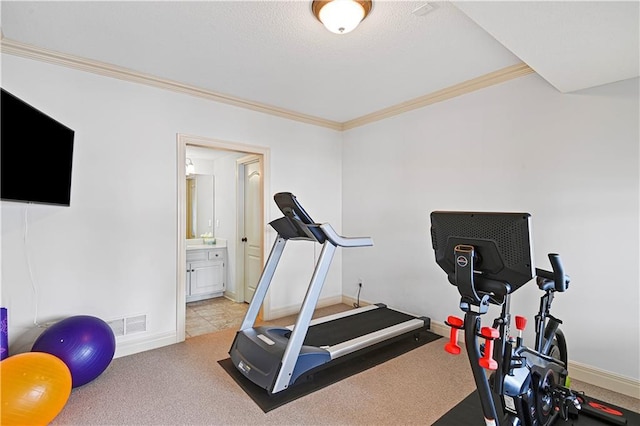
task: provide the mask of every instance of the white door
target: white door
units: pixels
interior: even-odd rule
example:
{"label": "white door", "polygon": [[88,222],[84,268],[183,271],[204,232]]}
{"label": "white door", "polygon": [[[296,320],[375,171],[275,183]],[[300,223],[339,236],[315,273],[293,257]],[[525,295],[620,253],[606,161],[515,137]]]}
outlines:
{"label": "white door", "polygon": [[258,282],[262,272],[262,234],[262,171],[261,162],[259,157],[255,157],[249,162],[244,164],[244,234],[241,240],[244,247],[244,302],[250,302],[254,294]]}

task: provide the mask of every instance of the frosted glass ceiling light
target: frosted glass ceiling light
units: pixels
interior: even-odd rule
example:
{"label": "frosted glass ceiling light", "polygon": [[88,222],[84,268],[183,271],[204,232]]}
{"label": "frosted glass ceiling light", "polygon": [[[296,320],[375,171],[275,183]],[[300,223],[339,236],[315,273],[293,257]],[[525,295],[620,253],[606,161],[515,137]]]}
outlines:
{"label": "frosted glass ceiling light", "polygon": [[312,12],[321,23],[330,31],[337,34],[345,34],[355,29],[359,24],[370,13],[372,6],[372,0],[330,0],[326,1],[312,1]]}

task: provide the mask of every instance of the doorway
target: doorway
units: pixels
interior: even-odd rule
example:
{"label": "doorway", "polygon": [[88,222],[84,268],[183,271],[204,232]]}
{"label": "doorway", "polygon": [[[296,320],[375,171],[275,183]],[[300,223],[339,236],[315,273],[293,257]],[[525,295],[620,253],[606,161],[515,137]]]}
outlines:
{"label": "doorway", "polygon": [[[265,237],[265,220],[268,216],[264,200],[268,199],[269,178],[269,148],[260,147],[194,136],[177,134],[177,214],[178,218],[177,235],[177,270],[176,342],[185,341],[186,313],[186,227],[187,217],[185,184],[187,151],[193,149],[209,151],[237,158],[232,167],[233,178],[228,182],[216,180],[216,185],[233,185],[233,189],[225,192],[232,195],[219,201],[225,205],[232,204],[237,209],[231,217],[217,213],[213,229],[224,228],[224,235],[218,236],[227,240],[227,266],[226,270],[227,284],[224,295],[236,302],[244,302],[245,290],[244,280],[245,276],[252,279],[252,273],[248,273],[244,264],[245,256],[239,256],[239,252],[244,254],[243,240],[245,231],[245,223],[238,220],[239,217],[245,218],[245,200],[240,201],[238,194],[245,194],[247,187],[254,198],[250,205],[258,219],[252,232],[259,237],[257,247],[252,247],[252,260],[259,264],[261,272],[264,257]],[[247,168],[247,164],[254,164],[248,176],[240,173],[240,168]],[[263,308],[266,314],[269,308],[268,300],[265,300]]]}

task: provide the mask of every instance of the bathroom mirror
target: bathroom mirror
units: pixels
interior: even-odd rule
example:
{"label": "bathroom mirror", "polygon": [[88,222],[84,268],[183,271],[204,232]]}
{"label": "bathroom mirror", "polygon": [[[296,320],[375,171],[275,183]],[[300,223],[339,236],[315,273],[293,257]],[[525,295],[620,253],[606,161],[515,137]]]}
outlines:
{"label": "bathroom mirror", "polygon": [[189,239],[201,238],[201,235],[208,234],[215,237],[214,230],[215,217],[214,216],[214,204],[215,196],[214,175],[192,174],[186,177],[186,238]]}

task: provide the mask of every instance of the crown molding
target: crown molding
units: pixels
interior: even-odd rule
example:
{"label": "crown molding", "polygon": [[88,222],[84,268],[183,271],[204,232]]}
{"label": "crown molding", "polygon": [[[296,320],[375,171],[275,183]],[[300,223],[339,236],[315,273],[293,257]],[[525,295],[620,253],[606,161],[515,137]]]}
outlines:
{"label": "crown molding", "polygon": [[53,51],[8,39],[3,37],[0,44],[0,50],[4,53],[40,61],[123,80],[147,85],[207,99],[214,101],[268,114],[336,130],[342,130],[342,124],[337,122],[299,113],[269,105],[250,101],[223,94],[217,93],[174,81],[169,80],[109,64]]}
{"label": "crown molding", "polygon": [[520,63],[484,75],[446,88],[430,94],[413,99],[343,123],[343,130],[347,130],[397,115],[456,97],[491,86],[513,79],[530,74],[535,72],[526,63]]}
{"label": "crown molding", "polygon": [[340,131],[348,130],[459,96],[535,72],[529,66],[523,63],[513,65],[459,84],[454,85],[431,94],[425,95],[343,123],[311,116],[265,104],[250,101],[161,78],[114,65],[49,50],[1,37],[0,44],[0,51],[9,54],[123,80],[147,85],[202,98],[283,118]]}

